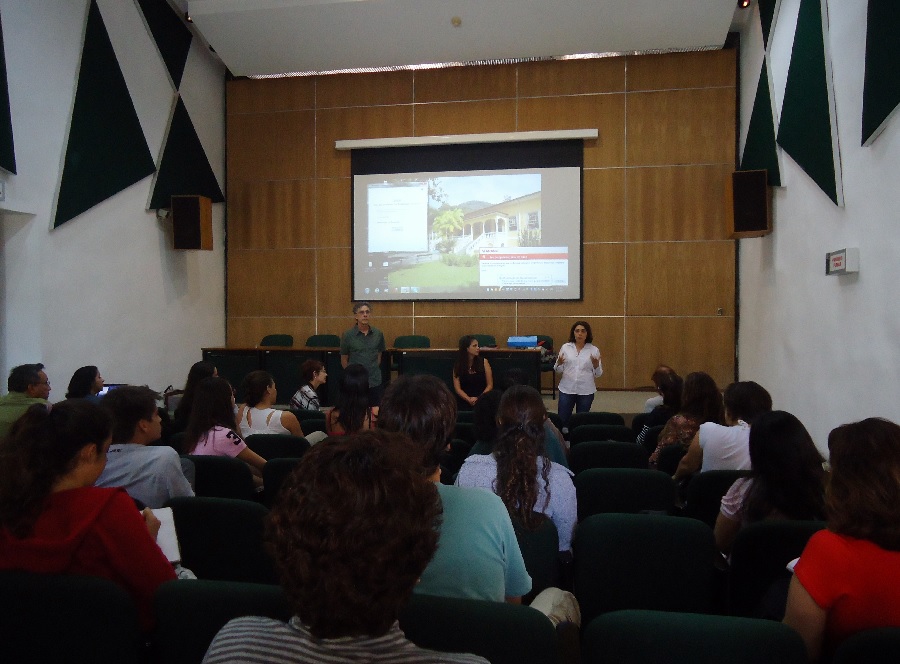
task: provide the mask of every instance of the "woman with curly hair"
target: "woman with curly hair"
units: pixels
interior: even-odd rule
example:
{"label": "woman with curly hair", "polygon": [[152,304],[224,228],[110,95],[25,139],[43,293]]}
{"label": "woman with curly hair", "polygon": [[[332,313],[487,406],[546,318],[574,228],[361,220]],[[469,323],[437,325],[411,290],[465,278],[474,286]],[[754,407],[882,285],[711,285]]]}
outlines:
{"label": "woman with curly hair", "polygon": [[543,447],[546,410],[540,395],[534,388],[518,385],[508,389],[501,398],[497,419],[499,427],[497,439],[492,454],[469,456],[458,473],[456,483],[461,486],[480,487],[489,489],[499,496],[512,517],[527,528],[537,528],[542,521],[540,513],[550,518],[557,527],[560,551],[571,550],[571,540],[577,516],[577,504],[571,471],[548,459]]}
{"label": "woman with curly hair", "polygon": [[709,422],[721,423],[723,414],[722,395],[713,378],[704,372],[691,372],[683,381],[680,411],[668,420],[660,433],[655,451],[650,455],[649,462],[653,467],[657,463],[659,454],[664,447],[677,444],[686,451],[702,423]]}
{"label": "woman with curly hair", "polygon": [[795,629],[804,640],[810,660],[815,661],[824,653],[829,654],[846,638],[857,632],[878,627],[900,627],[900,521],[897,512],[900,501],[900,425],[880,418],[870,418],[838,427],[829,434],[831,474],[826,493],[827,530],[820,531],[811,537],[796,566],[789,590],[784,623]]}
{"label": "woman with curly hair", "polygon": [[84,399],[74,399],[55,404],[51,411],[45,405],[34,405],[16,422],[8,436],[0,442],[0,569],[19,569],[38,573],[84,575],[106,578],[123,587],[135,600],[143,628],[148,631],[153,625],[153,595],[161,584],[176,577],[173,568],[154,541],[161,525],[150,510],[138,511],[134,502],[122,488],[101,488],[93,486],[106,465],[106,454],[110,444],[112,421],[105,409]]}
{"label": "woman with curly hair", "polygon": [[772,411],[759,416],[749,431],[749,451],[752,471],[748,477],[737,479],[721,501],[721,507],[715,526],[715,539],[720,552],[728,553],[738,532],[744,525],[768,519],[819,520],[824,518],[824,502],[825,472],[822,457],[805,427],[794,415],[783,411]]}

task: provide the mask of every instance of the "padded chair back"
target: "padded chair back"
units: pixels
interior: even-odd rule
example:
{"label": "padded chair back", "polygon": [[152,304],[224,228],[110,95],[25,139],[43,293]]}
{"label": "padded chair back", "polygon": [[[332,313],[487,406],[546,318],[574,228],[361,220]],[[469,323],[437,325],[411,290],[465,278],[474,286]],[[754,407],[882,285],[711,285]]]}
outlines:
{"label": "padded chair back", "polygon": [[316,334],[308,337],[306,341],[306,347],[312,347],[319,348],[323,347],[328,348],[339,348],[341,341],[340,336],[332,334]]}
{"label": "padded chair back", "polygon": [[629,468],[648,469],[648,454],[642,446],[632,443],[617,441],[586,441],[572,447],[569,461],[572,472],[576,474],[590,468]]}
{"label": "padded chair back", "polygon": [[321,418],[312,418],[305,420],[300,425],[306,435],[316,431],[327,433],[327,425],[325,417]]}
{"label": "padded chair back", "polygon": [[301,422],[301,426],[304,421],[312,419],[312,420],[325,419],[325,412],[317,410],[293,409],[293,408],[289,411],[296,416],[299,422]]}
{"label": "padded chair back", "polygon": [[637,513],[645,511],[668,513],[674,509],[676,501],[676,488],[671,476],[658,471],[628,468],[594,468],[581,471],[574,479],[578,506],[578,517],[580,521],[594,514],[609,513]]}
{"label": "padded chair back", "polygon": [[180,454],[184,452],[184,446],[185,432],[181,431],[173,434],[170,436],[168,445],[174,449]]}
{"label": "padded chair back", "polygon": [[849,637],[838,646],[831,661],[834,664],[895,664],[900,658],[900,627],[886,627],[866,630],[855,634]]}
{"label": "padded chair back", "polygon": [[746,526],[739,531],[733,544],[728,575],[728,601],[730,612],[736,616],[759,617],[762,600],[773,583],[789,578],[790,574],[785,567],[788,562],[800,556],[810,537],[816,532],[825,528],[825,521],[814,521],[768,520]]}
{"label": "padded chair back", "polygon": [[532,589],[523,599],[523,603],[529,604],[534,597],[546,588],[558,586],[560,578],[559,545],[558,532],[552,520],[542,515],[542,524],[536,530],[529,530],[515,517],[512,522],[527,570],[532,579]]}
{"label": "padded chair back", "polygon": [[475,443],[476,439],[474,423],[466,422],[462,422],[458,420],[454,428],[453,438],[465,441],[471,446]]}
{"label": "padded chair back", "polygon": [[561,431],[563,426],[561,418],[558,413],[552,412],[547,413],[548,418],[561,433]]}
{"label": "padded chair back", "polygon": [[423,348],[430,348],[430,338],[424,335],[403,335],[395,338],[393,347],[398,349]]}
{"label": "padded chair back", "polygon": [[409,639],[421,647],[442,651],[472,653],[486,658],[493,664],[544,664],[557,661],[557,638],[553,625],[543,614],[526,606],[470,599],[450,598],[413,594],[409,602],[401,611],[399,618],[400,627]]}
{"label": "padded chair back", "polygon": [[154,598],[157,627],[154,638],[158,656],[156,661],[172,664],[200,664],[215,635],[231,619],[248,615],[263,616],[284,621],[290,620],[292,612],[283,590],[278,585],[268,585],[219,581],[198,580],[194,581],[170,581],[160,587]]}
{"label": "padded chair back", "polygon": [[166,504],[173,509],[174,519],[184,566],[190,569],[201,579],[248,582],[253,583],[277,583],[273,562],[263,545],[264,520],[269,511],[258,503],[240,500],[217,498],[178,497],[170,499]]}
{"label": "padded chair back", "polygon": [[235,458],[218,456],[196,455],[187,455],[187,458],[193,462],[195,467],[195,495],[201,497],[210,497],[229,498],[253,501],[256,495],[251,472],[247,464]]}
{"label": "padded chair back", "polygon": [[247,437],[245,441],[248,447],[266,460],[281,458],[300,458],[311,447],[306,438],[280,434],[254,434]]}
{"label": "padded chair back", "polygon": [[623,425],[605,424],[586,424],[575,427],[574,428],[570,420],[568,439],[573,446],[581,442],[590,440],[595,441],[602,441],[609,440],[633,443],[635,442],[634,432],[630,428]]}
{"label": "padded chair back", "polygon": [[706,523],[713,529],[720,509],[721,499],[737,479],[749,475],[749,471],[725,470],[716,470],[694,474],[687,487],[685,504],[682,514],[687,517],[698,519]]}
{"label": "padded chair back", "polygon": [[622,609],[645,609],[665,611],[708,612],[713,606],[714,561],[716,553],[712,530],[698,521],[678,517],[628,514],[600,514],[588,518],[577,527],[573,544],[575,567],[575,594],[581,609],[583,624],[588,623],[597,615]]}
{"label": "padded chair back", "polygon": [[624,419],[619,413],[605,412],[598,411],[596,412],[591,412],[573,413],[569,422],[569,427],[570,431],[580,426],[587,425],[617,425],[624,426]]}
{"label": "padded chair back", "polygon": [[636,436],[642,430],[649,413],[640,413],[633,416],[631,424],[631,427]]}
{"label": "padded chair back", "polygon": [[271,334],[263,337],[259,345],[264,346],[292,347],[294,342],[293,336],[289,334]]}
{"label": "padded chair back", "polygon": [[658,444],[659,435],[664,428],[663,424],[658,426],[649,428],[645,434],[642,445],[648,453],[648,456],[653,454]]}
{"label": "padded chair back", "polygon": [[300,458],[277,458],[267,461],[263,470],[264,492],[265,504],[270,508],[274,503],[274,501],[288,477],[300,461]]}
{"label": "padded chair back", "polygon": [[16,570],[0,570],[0,639],[3,662],[60,662],[84,664],[139,663],[142,640],[135,603],[124,589],[110,580],[94,577],[40,574]]}
{"label": "padded chair back", "polygon": [[632,610],[623,610],[603,614],[592,621],[585,630],[582,646],[582,661],[609,664],[717,664],[722,661],[731,664],[803,664],[807,661],[803,642],[796,631],[778,622],[725,616],[672,612]]}
{"label": "padded chair back", "polygon": [[668,445],[661,450],[657,458],[657,469],[669,475],[674,475],[682,458],[686,454],[686,450],[680,445]]}
{"label": "padded chair back", "polygon": [[478,342],[480,347],[496,347],[497,343],[495,338],[493,335],[485,334],[474,334],[470,336],[475,338]]}
{"label": "padded chair back", "polygon": [[459,423],[465,423],[470,424],[474,422],[474,410],[463,411],[465,410],[458,410],[456,420]]}

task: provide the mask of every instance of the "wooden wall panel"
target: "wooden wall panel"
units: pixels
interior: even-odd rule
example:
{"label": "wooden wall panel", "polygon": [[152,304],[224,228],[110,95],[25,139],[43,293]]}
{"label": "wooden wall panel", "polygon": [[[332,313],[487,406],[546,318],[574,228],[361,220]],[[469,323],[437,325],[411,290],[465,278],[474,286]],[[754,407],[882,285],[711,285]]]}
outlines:
{"label": "wooden wall panel", "polygon": [[627,170],[627,208],[628,212],[627,237],[629,241],[668,240],[727,240],[725,208],[723,204],[726,182],[734,168],[731,164],[636,168]]}
{"label": "wooden wall panel", "polygon": [[733,165],[735,161],[735,93],[733,88],[712,88],[671,91],[632,93],[628,95],[627,132],[627,162],[629,166],[650,165],[729,163]]}
{"label": "wooden wall panel", "polygon": [[314,246],[321,247],[351,247],[351,192],[352,184],[350,178],[328,179],[316,179],[316,242]]}
{"label": "wooden wall panel", "polygon": [[625,213],[626,173],[625,169],[584,169],[583,174],[583,194],[584,238],[585,242],[622,242],[625,238]]}
{"label": "wooden wall panel", "polygon": [[350,177],[350,152],[335,150],[335,141],[340,140],[408,136],[413,136],[413,110],[411,105],[403,106],[383,106],[319,110],[316,114],[316,143],[317,177]]}
{"label": "wooden wall panel", "polygon": [[226,91],[227,114],[258,113],[312,109],[315,103],[315,79],[308,77],[261,80],[242,79],[229,82]]}
{"label": "wooden wall panel", "polygon": [[495,133],[516,131],[516,105],[514,100],[491,100],[485,101],[415,104],[415,135],[420,136],[445,135],[477,133]]}
{"label": "wooden wall panel", "polygon": [[495,315],[505,317],[514,317],[516,313],[516,304],[512,302],[464,302],[443,301],[439,302],[420,302],[415,304],[415,312],[416,316],[470,317],[489,316]]}
{"label": "wooden wall panel", "polygon": [[314,147],[315,141],[313,121],[314,111],[235,115],[228,117],[227,140],[228,144],[227,161],[229,182],[240,181],[253,181],[312,177],[314,173]]}
{"label": "wooden wall panel", "polygon": [[599,139],[584,141],[584,167],[589,168],[623,166],[625,157],[625,94],[605,94],[567,97],[554,97],[523,99],[519,100],[518,131],[533,131],[599,128]]}
{"label": "wooden wall panel", "polygon": [[478,318],[456,317],[451,318],[435,317],[428,317],[418,318],[416,322],[416,333],[430,336],[432,348],[458,348],[459,337],[469,334],[492,334],[497,341],[498,346],[505,347],[507,338],[512,335],[515,324],[515,317],[498,317],[487,316]]}
{"label": "wooden wall panel", "polygon": [[710,52],[692,52],[631,56],[627,56],[627,87],[629,91],[706,87],[734,87],[736,80],[736,56],[734,50],[721,50]]}
{"label": "wooden wall panel", "polygon": [[398,71],[396,72],[375,72],[363,76],[352,74],[339,74],[315,77],[316,85],[316,106],[321,109],[325,108],[362,106],[409,104],[413,102],[413,71]]}
{"label": "wooden wall panel", "polygon": [[258,346],[263,337],[269,334],[293,334],[295,346],[303,346],[307,338],[314,333],[316,322],[315,317],[252,317],[248,318],[228,317],[227,346],[248,348]]}
{"label": "wooden wall panel", "polygon": [[309,291],[315,277],[315,251],[308,249],[271,249],[266,251],[228,250],[228,275],[241,275],[240,279],[230,279],[227,300],[229,316],[315,316],[315,299]]}
{"label": "wooden wall panel", "polygon": [[612,92],[621,92],[625,90],[625,58],[610,58],[599,60],[567,61],[549,61],[520,64],[518,70],[518,93],[520,97],[557,96]]}
{"label": "wooden wall panel", "polygon": [[734,241],[711,242],[637,243],[628,245],[626,260],[627,282],[627,316],[716,316],[720,308],[723,316],[734,316],[735,246]]}
{"label": "wooden wall panel", "polygon": [[515,64],[477,67],[454,67],[417,71],[415,77],[415,102],[434,102],[465,101],[495,99],[513,99],[516,95],[516,86],[517,68]]}
{"label": "wooden wall panel", "polygon": [[625,321],[626,369],[624,383],[629,386],[641,386],[650,384],[650,376],[657,365],[661,363],[671,365],[682,377],[693,371],[704,371],[710,374],[721,389],[734,380],[734,320],[730,317],[671,318],[667,317],[627,317]]}
{"label": "wooden wall panel", "polygon": [[229,193],[229,247],[234,249],[297,248],[314,246],[315,232],[315,182],[310,179],[260,182],[234,182]]}
{"label": "wooden wall panel", "polygon": [[319,248],[316,252],[315,289],[317,301],[317,312],[318,317],[329,316],[345,316],[352,324],[351,283],[350,265],[351,254],[350,247],[344,248]]}

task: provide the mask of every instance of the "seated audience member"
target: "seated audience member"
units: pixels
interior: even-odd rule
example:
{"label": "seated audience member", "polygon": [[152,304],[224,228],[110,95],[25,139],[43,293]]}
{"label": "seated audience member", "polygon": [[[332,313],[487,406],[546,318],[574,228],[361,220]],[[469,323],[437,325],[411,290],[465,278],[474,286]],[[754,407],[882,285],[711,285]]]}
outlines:
{"label": "seated audience member", "polygon": [[175,409],[171,433],[182,432],[186,430],[194,401],[195,393],[199,381],[205,378],[218,376],[217,369],[213,363],[206,361],[201,361],[193,364],[189,371],[181,398]]}
{"label": "seated audience member", "polygon": [[0,569],[19,569],[38,573],[83,575],[107,578],[122,586],[135,600],[144,630],[150,630],[153,622],[153,596],[159,585],[177,576],[154,540],[161,525],[149,509],[141,513],[123,489],[93,487],[104,467],[110,439],[111,421],[109,414],[99,406],[84,400],[70,400],[59,403],[50,412],[44,406],[33,406],[14,426],[9,436],[0,443]]}
{"label": "seated audience member", "polygon": [[244,378],[243,388],[247,402],[238,409],[237,418],[240,434],[244,437],[255,434],[278,434],[302,437],[306,436],[310,443],[319,442],[327,436],[322,432],[312,432],[308,437],[304,433],[296,416],[289,411],[272,408],[277,401],[277,391],[274,379],[268,372],[259,370],[250,373]]}
{"label": "seated audience member", "polygon": [[104,385],[104,381],[97,367],[89,365],[81,367],[74,372],[69,384],[66,395],[66,399],[83,398],[99,401],[99,394]]}
{"label": "seated audience member", "polygon": [[680,411],[668,420],[658,438],[657,447],[648,460],[655,467],[661,449],[671,445],[679,445],[686,451],[701,424],[708,422],[720,423],[722,419],[722,396],[713,378],[704,372],[692,372],[684,379]]}
{"label": "seated audience member", "polygon": [[531,584],[509,515],[500,498],[484,490],[440,484],[440,456],[447,446],[454,429],[457,411],[455,397],[443,381],[428,375],[402,376],[391,382],[383,398],[378,427],[387,431],[405,433],[422,449],[422,471],[436,484],[443,508],[443,518],[437,552],[422,574],[414,592],[433,595],[519,603],[522,596],[530,591]]}
{"label": "seated audience member", "polygon": [[196,455],[225,456],[239,459],[248,464],[256,479],[260,481],[266,460],[248,448],[242,438],[237,432],[234,411],[235,402],[232,387],[225,379],[217,377],[203,378],[198,384],[184,441],[186,453]]}
{"label": "seated audience member", "polygon": [[792,414],[782,411],[773,411],[759,416],[751,427],[749,437],[749,451],[751,462],[751,475],[737,480],[722,499],[720,512],[715,525],[715,539],[720,552],[728,553],[738,532],[744,525],[769,519],[820,520],[824,518],[825,482],[824,460],[803,424]]}
{"label": "seated audience member", "polygon": [[305,361],[300,368],[300,375],[304,383],[302,387],[296,391],[290,401],[290,408],[301,410],[320,410],[320,401],[317,389],[327,381],[327,374],[324,364],[320,361],[311,359]]}
{"label": "seated audience member", "polygon": [[47,405],[51,387],[42,363],[19,365],[12,369],[8,378],[8,393],[0,398],[0,438],[4,437],[10,431],[12,424],[34,404],[40,404]]}
{"label": "seated audience member", "polygon": [[422,476],[414,444],[403,435],[368,430],[316,446],[305,455],[274,505],[267,526],[267,536],[285,592],[296,615],[287,623],[258,616],[236,618],[225,625],[212,642],[204,660],[208,664],[289,662],[485,662],[475,655],[443,653],[421,649],[406,638],[396,622],[400,611],[437,546],[441,508],[435,485]]}
{"label": "seated audience member", "polygon": [[543,522],[539,514],[544,514],[554,522],[558,531],[560,551],[570,551],[572,535],[577,518],[577,503],[571,471],[558,464],[551,462],[544,451],[544,422],[546,411],[540,394],[533,388],[525,386],[515,386],[504,392],[500,402],[497,418],[499,429],[492,454],[469,456],[460,470],[455,483],[463,487],[480,487],[494,492],[500,497],[509,513],[527,528],[535,529]]}
{"label": "seated audience member", "polygon": [[663,400],[662,404],[655,407],[648,415],[641,430],[636,437],[636,443],[643,444],[646,435],[651,428],[664,425],[680,411],[683,388],[683,379],[673,371],[660,375],[658,390]]}
{"label": "seated audience member", "polygon": [[369,380],[367,368],[360,364],[350,364],[344,370],[339,383],[339,392],[335,407],[326,414],[326,431],[329,436],[341,436],[375,428],[375,423],[379,413],[379,406],[369,406]]}
{"label": "seated audience member", "polygon": [[789,591],[784,622],[798,632],[805,642],[810,660],[826,659],[839,644],[854,633],[878,627],[900,627],[900,521],[897,510],[900,500],[900,427],[892,422],[875,417],[860,422],[839,426],[828,437],[831,471],[826,497],[827,529],[812,535],[797,564]]}
{"label": "seated audience member", "polygon": [[171,497],[194,496],[193,491],[183,472],[179,455],[173,448],[166,446],[149,446],[161,437],[161,421],[157,406],[160,395],[145,386],[123,386],[109,392],[102,400],[102,407],[109,411],[113,417],[112,440],[116,442],[109,446],[106,465],[95,485],[99,487],[120,487],[125,489],[131,497],[152,508],[162,507]]}
{"label": "seated audience member", "polygon": [[685,479],[697,471],[722,470],[750,470],[749,441],[750,429],[753,422],[759,415],[771,411],[772,405],[771,395],[761,386],[754,381],[742,381],[729,384],[724,393],[724,412],[725,426],[712,422],[702,424],[690,444],[687,452],[680,462],[673,479],[677,481]]}
{"label": "seated audience member", "polygon": [[[674,371],[671,367],[661,364],[656,367],[650,379],[658,392],[660,385],[662,376],[669,373],[674,373]],[[659,393],[648,399],[647,398],[642,413],[648,413],[652,412],[654,408],[663,404],[663,397]]]}

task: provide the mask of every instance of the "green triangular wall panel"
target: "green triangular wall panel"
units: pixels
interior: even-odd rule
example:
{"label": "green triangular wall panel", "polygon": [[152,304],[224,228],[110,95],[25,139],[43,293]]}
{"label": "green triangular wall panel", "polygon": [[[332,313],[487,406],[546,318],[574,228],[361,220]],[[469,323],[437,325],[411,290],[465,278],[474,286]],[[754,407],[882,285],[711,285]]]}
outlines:
{"label": "green triangular wall panel", "polygon": [[150,202],[149,209],[169,208],[171,195],[202,195],[208,197],[215,203],[224,201],[224,197],[182,99],[178,97],[176,104]]}
{"label": "green triangular wall panel", "polygon": [[144,16],[148,28],[162,57],[174,86],[177,90],[180,86],[193,35],[166,0],[136,0]]}
{"label": "green triangular wall panel", "polygon": [[15,155],[11,117],[10,101],[6,68],[5,53],[2,30],[2,21],[0,21],[0,167],[9,172],[15,174],[16,168]]}
{"label": "green triangular wall panel", "polygon": [[865,66],[862,119],[862,145],[869,145],[875,140],[900,103],[900,28],[900,2],[896,0],[869,0],[868,8]]}
{"label": "green triangular wall panel", "polygon": [[758,0],[758,5],[765,48],[768,48],[771,31],[774,21],[776,6],[780,0]]}
{"label": "green triangular wall panel", "polygon": [[154,163],[97,4],[94,0],[90,4],[80,67],[54,220],[55,228],[154,172]]}
{"label": "green triangular wall panel", "polygon": [[801,0],[776,141],[829,197],[837,205],[843,205],[843,198],[834,99],[825,45],[822,0]]}
{"label": "green triangular wall panel", "polygon": [[767,65],[763,62],[743,152],[740,165],[740,170],[767,170],[767,178],[769,186],[781,186],[781,181],[777,154],[775,130]]}

